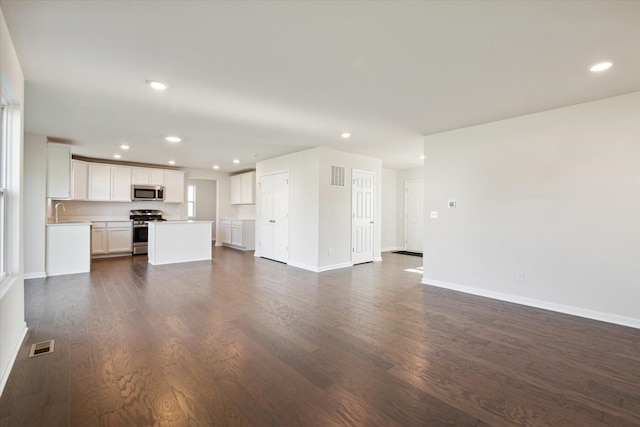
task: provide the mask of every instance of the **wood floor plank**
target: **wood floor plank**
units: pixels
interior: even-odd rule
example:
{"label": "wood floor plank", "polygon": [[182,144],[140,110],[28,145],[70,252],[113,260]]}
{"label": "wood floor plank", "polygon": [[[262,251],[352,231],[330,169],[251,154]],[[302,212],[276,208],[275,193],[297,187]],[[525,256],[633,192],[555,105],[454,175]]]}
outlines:
{"label": "wood floor plank", "polygon": [[[418,268],[421,261],[409,256],[385,253],[383,263],[372,263],[316,274],[226,248],[214,247],[213,260],[152,267],[143,256],[94,260],[91,273],[25,281],[25,316],[29,330],[0,400],[0,426],[262,426],[393,425],[402,426],[500,426],[505,425],[640,426],[640,330],[618,326],[422,285],[419,275],[407,270]],[[54,354],[28,358],[30,344],[53,337],[57,341]]]}

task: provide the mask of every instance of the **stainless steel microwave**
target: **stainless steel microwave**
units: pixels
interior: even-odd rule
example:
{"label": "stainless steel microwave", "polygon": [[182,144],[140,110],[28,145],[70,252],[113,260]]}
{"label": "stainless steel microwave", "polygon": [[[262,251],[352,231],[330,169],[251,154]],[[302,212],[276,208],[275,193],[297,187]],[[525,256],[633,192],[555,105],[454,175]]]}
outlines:
{"label": "stainless steel microwave", "polygon": [[165,186],[140,185],[132,185],[132,201],[164,201]]}

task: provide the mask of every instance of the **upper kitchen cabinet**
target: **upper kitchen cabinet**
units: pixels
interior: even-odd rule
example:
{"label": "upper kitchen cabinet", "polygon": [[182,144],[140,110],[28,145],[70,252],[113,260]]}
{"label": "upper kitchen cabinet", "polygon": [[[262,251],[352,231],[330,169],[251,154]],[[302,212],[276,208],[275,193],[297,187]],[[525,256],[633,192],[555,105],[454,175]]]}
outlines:
{"label": "upper kitchen cabinet", "polygon": [[103,164],[90,163],[88,169],[88,199],[94,201],[110,201],[111,195],[111,166]]}
{"label": "upper kitchen cabinet", "polygon": [[165,198],[164,203],[184,203],[185,172],[181,171],[165,170],[164,172]]}
{"label": "upper kitchen cabinet", "polygon": [[116,201],[131,202],[131,167],[116,166],[94,163],[88,164],[88,200],[97,201]]}
{"label": "upper kitchen cabinet", "polygon": [[111,201],[120,201],[131,202],[132,199],[131,192],[132,172],[130,167],[112,166],[111,169]]}
{"label": "upper kitchen cabinet", "polygon": [[72,160],[72,169],[71,192],[71,199],[76,200],[88,200],[88,164],[85,162],[77,160]]}
{"label": "upper kitchen cabinet", "polygon": [[49,143],[47,146],[47,197],[59,199],[68,199],[71,195],[71,151],[70,147],[66,145]]}
{"label": "upper kitchen cabinet", "polygon": [[165,170],[146,168],[132,168],[132,184],[151,185],[165,185]]}
{"label": "upper kitchen cabinet", "polygon": [[241,174],[230,177],[230,192],[231,204],[255,204],[255,186],[256,176],[255,172],[249,172],[247,173]]}

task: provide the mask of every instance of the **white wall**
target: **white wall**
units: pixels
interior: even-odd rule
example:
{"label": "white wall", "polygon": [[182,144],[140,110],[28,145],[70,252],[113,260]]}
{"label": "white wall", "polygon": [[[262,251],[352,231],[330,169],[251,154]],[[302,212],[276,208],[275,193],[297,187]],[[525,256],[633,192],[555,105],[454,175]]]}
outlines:
{"label": "white wall", "polygon": [[46,174],[47,136],[26,133],[24,139],[24,251],[26,255],[24,261],[24,274],[25,278],[45,277],[45,221],[47,208],[46,201]]}
{"label": "white wall", "polygon": [[[217,182],[213,180],[188,179],[188,185],[194,185],[196,192],[196,204],[195,220],[210,221],[217,221],[216,217],[217,207]],[[215,223],[212,229],[212,240],[215,240]]]}
{"label": "white wall", "polygon": [[[237,205],[232,205],[230,202],[230,176],[228,173],[213,171],[215,170],[189,169],[186,172],[186,179],[211,180],[216,181],[217,185],[216,189],[217,197],[216,207],[217,211],[215,227],[215,235],[220,236],[220,228],[219,230],[220,219],[229,218],[238,218],[238,210]],[[221,246],[222,242],[216,241],[216,246]],[[186,204],[184,204],[184,215],[186,215]]]}
{"label": "white wall", "polygon": [[[374,260],[381,260],[382,182],[382,171],[381,160],[365,156],[352,154],[324,148],[316,148],[319,155],[319,225],[318,268],[322,270],[344,266],[351,265],[352,184],[352,173],[354,169],[375,173],[374,218]],[[346,170],[346,187],[330,186],[331,165],[344,166]],[[328,255],[330,250],[333,255]]]}
{"label": "white wall", "polygon": [[24,283],[23,274],[24,270],[22,209],[23,205],[23,177],[22,168],[24,101],[24,77],[2,12],[0,9],[0,96],[14,106],[18,120],[15,127],[11,128],[11,136],[7,159],[8,163],[6,200],[8,204],[6,230],[8,264],[7,269],[8,276],[0,282],[0,394],[3,389],[18,351],[27,331],[24,319]]}
{"label": "white wall", "polygon": [[402,170],[399,170],[397,174],[397,185],[396,189],[397,193],[396,203],[397,215],[398,219],[396,225],[397,246],[400,248],[406,248],[405,224],[406,220],[405,203],[405,185],[406,181],[424,179],[424,168],[421,167]]}
{"label": "white wall", "polygon": [[[376,173],[375,218],[381,218],[382,193],[381,188],[382,175],[381,160],[323,148],[314,148],[308,150],[263,161],[257,163],[256,174],[259,183],[261,176],[288,171],[290,180],[289,191],[289,264],[298,267],[313,271],[322,271],[351,265],[351,178],[353,169],[369,171]],[[330,177],[331,165],[344,166],[346,173],[346,186],[342,188],[330,186]],[[374,232],[374,258],[380,261],[381,235],[381,224],[377,219]],[[258,185],[256,211],[256,256],[259,256],[260,228],[259,223],[260,201]]]}
{"label": "white wall", "polygon": [[401,247],[398,243],[400,239],[398,236],[397,224],[403,217],[404,210],[399,210],[397,203],[397,179],[398,171],[393,169],[382,168],[382,174],[381,191],[382,195],[381,228],[381,252],[397,250]]}
{"label": "white wall", "polygon": [[[640,327],[640,92],[429,136],[425,138],[425,217],[435,210],[439,211],[439,220],[425,219],[425,250],[423,283],[447,287],[597,319]],[[458,208],[446,209],[447,199],[458,199]],[[524,271],[524,281],[516,281],[517,271]]]}
{"label": "white wall", "polygon": [[[292,265],[307,269],[316,269],[318,264],[318,218],[319,206],[318,185],[319,155],[317,149],[312,149],[258,162],[256,166],[256,179],[259,184],[261,176],[282,172],[289,172],[289,256],[288,263]],[[259,221],[260,205],[260,191],[257,185],[256,204],[256,256],[259,256],[259,245],[261,234]]]}

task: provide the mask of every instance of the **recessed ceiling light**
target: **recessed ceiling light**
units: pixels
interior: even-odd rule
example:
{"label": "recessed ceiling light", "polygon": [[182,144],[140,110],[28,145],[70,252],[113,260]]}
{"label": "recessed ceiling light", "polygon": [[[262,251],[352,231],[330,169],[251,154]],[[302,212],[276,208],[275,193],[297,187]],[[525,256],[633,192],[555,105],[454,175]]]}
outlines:
{"label": "recessed ceiling light", "polygon": [[178,143],[182,141],[183,140],[179,137],[175,136],[167,136],[165,139],[166,141],[174,143]]}
{"label": "recessed ceiling light", "polygon": [[219,169],[219,165],[215,165],[214,164],[213,169],[217,169],[215,170]]}
{"label": "recessed ceiling light", "polygon": [[606,70],[610,68],[611,68],[612,64],[611,62],[602,62],[592,66],[590,69],[590,71],[594,72],[598,72]]}
{"label": "recessed ceiling light", "polygon": [[121,157],[121,155],[119,154],[114,154],[113,157],[117,159],[120,159]]}
{"label": "recessed ceiling light", "polygon": [[425,159],[425,155],[420,155],[419,158],[420,160],[424,160]]}
{"label": "recessed ceiling light", "polygon": [[163,91],[167,89],[168,87],[169,86],[165,83],[159,81],[151,80],[147,80],[146,83],[153,89],[157,91]]}
{"label": "recessed ceiling light", "polygon": [[344,139],[349,139],[351,137],[351,133],[349,132],[342,132],[340,136]]}
{"label": "recessed ceiling light", "polygon": [[123,150],[128,150],[131,148],[129,147],[131,146],[124,144],[119,147]]}
{"label": "recessed ceiling light", "polygon": [[168,160],[168,164],[173,165],[176,163],[174,160],[170,160],[169,162]]}
{"label": "recessed ceiling light", "polygon": [[236,159],[234,159],[233,162],[235,164],[239,164],[240,162],[240,160]]}

